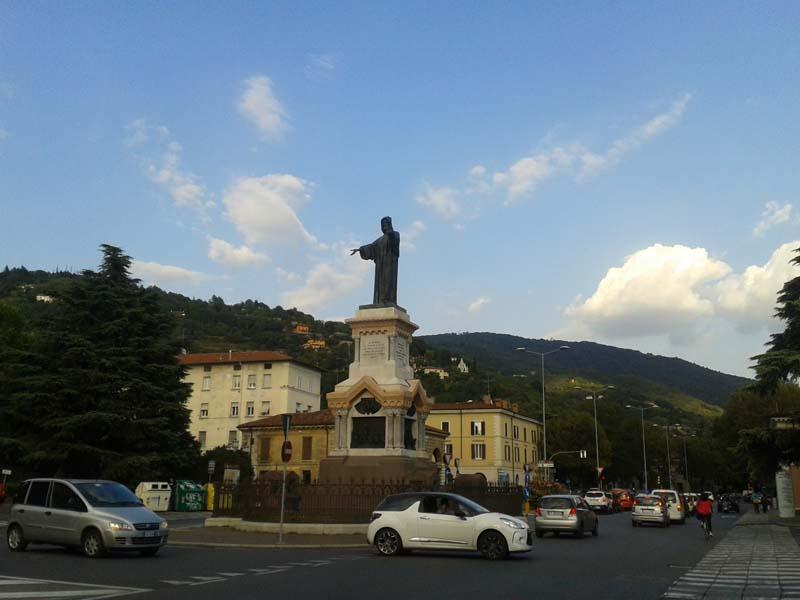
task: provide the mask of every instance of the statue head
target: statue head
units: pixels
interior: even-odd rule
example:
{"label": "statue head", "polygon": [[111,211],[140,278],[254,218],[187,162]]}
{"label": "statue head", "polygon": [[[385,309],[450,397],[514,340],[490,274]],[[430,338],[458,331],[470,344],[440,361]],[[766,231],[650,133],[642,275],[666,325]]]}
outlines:
{"label": "statue head", "polygon": [[381,219],[381,229],[383,233],[387,233],[393,231],[392,222],[391,217],[386,216]]}

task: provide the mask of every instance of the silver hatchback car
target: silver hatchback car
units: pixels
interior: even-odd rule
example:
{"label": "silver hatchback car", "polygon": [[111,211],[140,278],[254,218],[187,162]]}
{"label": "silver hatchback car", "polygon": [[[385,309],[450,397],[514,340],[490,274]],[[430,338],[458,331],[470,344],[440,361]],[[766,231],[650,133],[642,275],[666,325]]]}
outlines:
{"label": "silver hatchback car", "polygon": [[104,556],[110,549],[136,551],[147,556],[155,555],[168,541],[168,522],[146,508],[127,487],[113,481],[40,478],[25,481],[12,507],[6,532],[8,548],[12,551],[23,551],[29,543],[44,543],[80,548],[85,555],[92,558]]}
{"label": "silver hatchback car", "polygon": [[668,527],[670,524],[670,518],[666,502],[661,496],[657,495],[640,494],[635,497],[631,512],[631,522],[634,527],[640,526],[644,523],[653,523],[663,527]]}
{"label": "silver hatchback car", "polygon": [[547,532],[552,532],[554,536],[558,536],[561,532],[570,534],[581,539],[586,531],[591,531],[593,536],[599,535],[598,518],[584,500],[578,496],[566,495],[549,495],[541,498],[539,506],[535,512],[535,535],[540,538]]}

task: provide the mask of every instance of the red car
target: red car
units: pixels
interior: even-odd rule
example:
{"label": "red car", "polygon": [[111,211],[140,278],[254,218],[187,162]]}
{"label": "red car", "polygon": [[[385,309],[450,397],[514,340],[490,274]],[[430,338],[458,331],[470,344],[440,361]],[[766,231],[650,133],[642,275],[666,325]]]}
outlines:
{"label": "red car", "polygon": [[611,490],[613,497],[613,501],[615,506],[617,510],[622,511],[630,511],[632,507],[632,499],[629,493],[625,490],[614,489],[616,490]]}

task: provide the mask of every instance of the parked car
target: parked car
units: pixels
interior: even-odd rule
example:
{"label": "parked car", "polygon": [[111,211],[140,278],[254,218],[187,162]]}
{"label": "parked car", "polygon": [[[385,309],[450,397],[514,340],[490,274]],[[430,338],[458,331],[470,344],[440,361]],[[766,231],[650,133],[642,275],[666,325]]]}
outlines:
{"label": "parked car", "polygon": [[740,511],[739,504],[737,500],[734,496],[730,495],[724,495],[720,497],[717,506],[718,512],[723,513],[727,513],[732,512],[739,513]]}
{"label": "parked car", "polygon": [[584,499],[588,506],[595,511],[609,513],[613,511],[612,503],[602,490],[591,490],[586,492]]}
{"label": "parked car", "polygon": [[569,533],[575,537],[582,538],[585,532],[590,531],[594,537],[599,534],[598,523],[598,518],[586,502],[578,496],[566,495],[551,495],[543,497],[535,511],[535,536],[541,538],[547,532],[551,532],[555,538],[561,533]]}
{"label": "parked car", "polygon": [[668,527],[670,524],[670,518],[667,505],[662,496],[653,494],[639,494],[634,500],[631,512],[631,522],[634,527],[640,526],[644,523],[651,523],[656,524],[662,527]]}
{"label": "parked car", "polygon": [[618,510],[623,511],[627,511],[631,510],[632,506],[632,497],[627,490],[619,489],[614,489],[610,491],[613,494],[615,506]]}
{"label": "parked car", "polygon": [[374,545],[381,554],[388,556],[395,555],[407,549],[455,550],[478,551],[487,559],[502,559],[512,552],[529,552],[532,548],[532,532],[524,521],[505,514],[490,511],[465,497],[449,493],[421,492],[392,495],[383,500],[372,514],[367,533],[368,542]]}
{"label": "parked car", "polygon": [[122,550],[137,551],[146,556],[154,556],[168,541],[168,522],[145,508],[128,488],[114,481],[40,478],[28,480],[24,482],[11,509],[6,533],[8,548],[13,552],[23,551],[31,543],[46,543],[80,548],[84,555],[93,558],[104,556],[109,550]]}
{"label": "parked car", "polygon": [[686,517],[686,513],[685,506],[676,490],[664,489],[654,489],[650,494],[661,496],[667,506],[671,522],[685,523]]}

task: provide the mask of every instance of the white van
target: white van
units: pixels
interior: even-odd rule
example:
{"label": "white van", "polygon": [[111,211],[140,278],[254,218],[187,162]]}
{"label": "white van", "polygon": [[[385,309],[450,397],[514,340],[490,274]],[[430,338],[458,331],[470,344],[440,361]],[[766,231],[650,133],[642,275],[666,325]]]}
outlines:
{"label": "white van", "polygon": [[684,523],[687,515],[687,508],[676,490],[664,489],[654,489],[650,494],[661,496],[667,504],[670,521],[675,522]]}

